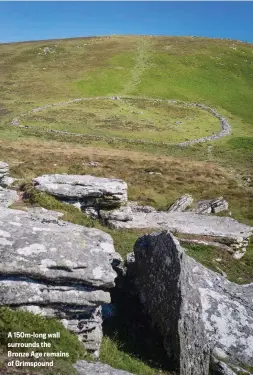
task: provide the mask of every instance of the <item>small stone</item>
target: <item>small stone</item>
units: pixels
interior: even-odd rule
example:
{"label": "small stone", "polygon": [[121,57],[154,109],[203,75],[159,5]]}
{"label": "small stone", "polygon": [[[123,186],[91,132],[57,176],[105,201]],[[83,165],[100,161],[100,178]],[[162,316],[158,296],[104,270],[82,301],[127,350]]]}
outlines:
{"label": "small stone", "polygon": [[99,163],[95,161],[92,161],[87,164],[92,167],[95,167],[99,166]]}

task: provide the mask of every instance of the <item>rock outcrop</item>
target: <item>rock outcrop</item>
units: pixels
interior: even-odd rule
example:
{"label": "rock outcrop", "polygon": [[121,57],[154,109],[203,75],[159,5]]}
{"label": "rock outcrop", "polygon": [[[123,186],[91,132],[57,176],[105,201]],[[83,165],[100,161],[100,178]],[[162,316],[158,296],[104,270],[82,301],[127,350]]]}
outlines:
{"label": "rock outcrop", "polygon": [[182,196],[171,205],[167,211],[168,212],[173,212],[177,211],[178,212],[185,211],[186,208],[190,206],[193,202],[193,197],[190,195],[188,194],[186,194]]}
{"label": "rock outcrop", "polygon": [[207,200],[201,200],[196,202],[196,205],[195,208],[191,211],[199,214],[207,214],[223,212],[228,210],[228,203],[223,197],[219,197],[219,198]]}
{"label": "rock outcrop", "polygon": [[113,228],[118,229],[136,229],[140,228],[151,229],[167,229],[173,232],[177,232],[181,234],[195,236],[189,240],[202,241],[203,244],[213,243],[217,248],[224,249],[232,253],[234,258],[240,259],[245,253],[249,238],[252,233],[252,228],[246,225],[238,223],[237,221],[229,217],[216,217],[209,215],[203,218],[203,214],[217,213],[228,209],[228,203],[222,197],[198,202],[195,208],[190,211],[184,211],[193,201],[192,195],[186,194],[178,199],[166,212],[156,211],[152,206],[141,206],[134,202],[128,201],[127,190],[127,185],[123,180],[96,177],[87,175],[44,175],[34,179],[34,183],[37,190],[51,194],[63,202],[71,204],[78,208],[93,219],[101,219],[103,223],[107,224]]}
{"label": "rock outcrop", "polygon": [[69,200],[71,204],[78,203],[81,209],[88,207],[119,207],[127,202],[127,184],[123,180],[97,177],[88,175],[74,175],[57,174],[53,175],[45,175],[38,177],[33,180],[37,190],[42,191],[64,200]]}
{"label": "rock outcrop", "polygon": [[74,367],[77,371],[78,375],[134,375],[130,373],[122,370],[112,368],[112,367],[106,364],[98,362],[90,362],[82,360],[79,360],[74,366]]}
{"label": "rock outcrop", "polygon": [[1,179],[9,174],[9,165],[7,163],[0,161],[0,182],[1,180]]}
{"label": "rock outcrop", "polygon": [[180,375],[187,375],[191,374],[198,375],[208,374],[208,344],[214,356],[228,363],[249,366],[253,366],[253,284],[240,285],[230,282],[223,277],[208,269],[188,256],[175,238],[169,232],[165,231],[160,233],[154,233],[139,238],[134,246],[135,262],[133,262],[133,256],[129,257],[132,275],[134,274],[135,283],[138,294],[146,310],[164,338],[164,346],[170,358],[174,358],[176,366],[180,371]]}
{"label": "rock outcrop", "polygon": [[2,206],[3,207],[7,207],[14,203],[14,202],[18,200],[18,193],[14,190],[5,189],[0,186],[0,210]]}
{"label": "rock outcrop", "polygon": [[134,247],[135,261],[136,281],[137,287],[141,301],[145,307],[147,312],[152,318],[152,322],[158,329],[164,339],[164,346],[170,360],[181,375],[209,375],[209,363],[210,351],[208,343],[205,337],[205,329],[202,317],[201,301],[200,296],[196,287],[196,281],[194,275],[188,267],[188,257],[186,257],[183,250],[169,234],[164,233],[144,236],[138,239]]}
{"label": "rock outcrop", "polygon": [[110,303],[110,288],[114,287],[117,274],[113,269],[113,264],[120,264],[121,258],[115,251],[112,238],[108,234],[96,229],[92,229],[62,221],[58,218],[61,214],[43,209],[31,209],[27,212],[0,207],[0,305],[7,305],[47,316],[59,318],[67,328],[76,333],[83,342],[87,350],[98,356],[102,335],[102,315],[101,308],[103,304]]}
{"label": "rock outcrop", "polygon": [[3,187],[8,187],[12,185],[17,179],[9,176],[9,165],[7,163],[0,161],[0,186]]}
{"label": "rock outcrop", "polygon": [[197,238],[201,237],[202,240],[208,237],[208,241],[212,240],[214,242],[228,245],[234,257],[238,259],[244,255],[248,242],[249,238],[252,234],[253,228],[247,225],[240,223],[233,219],[228,217],[223,217],[208,215],[207,216],[190,212],[162,212],[155,211],[146,213],[140,212],[134,212],[131,221],[108,220],[108,224],[113,228],[118,229],[140,229],[147,229],[151,228],[156,229],[163,229],[171,231],[173,233],[177,233],[194,236]]}

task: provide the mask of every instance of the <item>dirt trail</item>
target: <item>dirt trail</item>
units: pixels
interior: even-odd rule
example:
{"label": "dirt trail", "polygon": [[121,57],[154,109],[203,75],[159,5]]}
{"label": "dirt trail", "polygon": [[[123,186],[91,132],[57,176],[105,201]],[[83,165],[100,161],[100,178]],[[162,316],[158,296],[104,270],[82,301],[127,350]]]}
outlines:
{"label": "dirt trail", "polygon": [[120,94],[121,95],[130,94],[133,90],[141,81],[141,79],[142,75],[149,65],[148,60],[149,60],[150,52],[149,54],[150,41],[143,39],[141,39],[138,43],[137,50],[137,54],[134,67],[133,68],[131,72],[131,76],[130,80],[126,84]]}

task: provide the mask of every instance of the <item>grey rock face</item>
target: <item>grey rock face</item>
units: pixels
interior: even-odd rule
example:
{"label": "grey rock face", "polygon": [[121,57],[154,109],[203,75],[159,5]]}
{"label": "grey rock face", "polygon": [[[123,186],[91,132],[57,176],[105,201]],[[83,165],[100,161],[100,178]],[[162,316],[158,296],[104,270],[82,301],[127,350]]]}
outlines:
{"label": "grey rock face", "polygon": [[9,165],[7,163],[0,161],[0,180],[5,176],[9,174]]}
{"label": "grey rock face", "polygon": [[134,375],[130,373],[122,370],[112,368],[112,367],[106,364],[98,362],[90,362],[82,360],[79,360],[74,366],[78,373],[78,375]]}
{"label": "grey rock face", "polygon": [[113,287],[116,274],[112,269],[109,260],[109,256],[114,253],[114,248],[112,238],[107,234],[96,229],[91,229],[65,222],[49,223],[38,220],[25,212],[16,210],[2,209],[0,213],[0,227],[4,228],[3,241],[4,245],[0,245],[1,262],[0,265],[0,274],[11,275],[12,274],[55,281],[73,281],[86,283],[88,285],[108,287]]}
{"label": "grey rock face", "polygon": [[197,282],[193,273],[191,272],[188,264],[189,260],[177,241],[167,233],[146,235],[138,239],[134,247],[136,267],[136,283],[140,298],[152,320],[152,323],[158,328],[164,339],[164,347],[170,359],[181,375],[209,375],[209,346],[205,337],[205,330],[202,318],[201,300],[198,292],[195,286]]}
{"label": "grey rock face", "polygon": [[145,205],[147,206],[142,206],[137,204],[136,202],[130,201],[129,200],[128,205],[130,208],[132,213],[143,213],[156,212],[155,208],[151,206]]}
{"label": "grey rock face", "polygon": [[179,212],[183,211],[193,203],[193,197],[191,196],[192,195],[186,194],[182,196],[172,205],[171,205],[167,211],[168,212],[173,212],[177,211]]}
{"label": "grey rock face", "polygon": [[120,208],[115,210],[109,211],[111,210],[100,210],[99,214],[101,219],[105,221],[111,220],[124,221],[128,221],[132,220],[133,215],[132,214],[131,208],[128,206],[124,206]]}
{"label": "grey rock face", "polygon": [[110,207],[119,206],[127,202],[127,185],[123,180],[104,178],[87,175],[62,175],[56,174],[54,175],[45,175],[35,178],[34,181],[36,188],[40,191],[46,192],[59,198],[67,199],[79,201],[82,206],[94,206],[94,205]]}
{"label": "grey rock face", "polygon": [[51,285],[35,282],[31,280],[24,281],[20,280],[4,279],[0,281],[0,305],[19,305],[33,303],[33,304],[48,305],[60,303],[67,305],[96,306],[99,304],[110,303],[110,293],[102,290],[98,290],[80,285],[65,286],[63,285]]}
{"label": "grey rock face", "polygon": [[12,185],[17,179],[7,176],[5,176],[1,179],[0,183],[2,187],[8,187]]}
{"label": "grey rock face", "polygon": [[200,214],[207,214],[216,213],[229,210],[228,209],[228,202],[222,197],[220,197],[216,199],[204,200],[199,201],[196,203],[196,207],[191,211]]}
{"label": "grey rock face", "polygon": [[[138,239],[134,247],[135,259],[135,281],[140,298],[152,320],[158,327],[164,338],[164,345],[169,356],[173,355],[177,359],[181,374],[208,374],[205,369],[207,363],[205,344],[209,343],[214,355],[227,362],[242,364],[249,366],[253,366],[253,284],[240,285],[230,282],[223,277],[208,269],[187,256],[177,240],[167,232],[163,232],[144,236]],[[203,364],[204,369],[200,369]]]}
{"label": "grey rock face", "polygon": [[211,362],[210,371],[211,369],[211,375],[236,375],[236,373],[228,366],[224,363],[218,360],[213,358]]}
{"label": "grey rock face", "polygon": [[60,213],[39,208],[31,208],[26,212],[0,207],[0,305],[7,305],[47,316],[53,316],[61,319],[65,326],[77,334],[88,350],[98,356],[102,335],[102,319],[101,306],[110,302],[109,289],[115,285],[115,279],[117,275],[113,268],[115,263],[119,268],[122,258],[115,252],[111,236],[97,229],[91,229],[65,222],[59,220]]}
{"label": "grey rock face", "polygon": [[14,203],[14,202],[18,200],[18,195],[16,191],[14,190],[5,189],[1,187],[0,188],[0,207],[7,207]]}
{"label": "grey rock face", "polygon": [[146,229],[150,228],[157,229],[163,229],[171,231],[173,233],[177,232],[182,234],[198,236],[205,236],[212,237],[213,241],[223,243],[229,245],[234,255],[234,257],[239,258],[245,253],[249,238],[253,232],[253,228],[247,225],[240,223],[233,219],[228,217],[206,216],[189,212],[159,212],[155,211],[146,213],[140,212],[135,212],[131,221],[123,222],[124,221],[109,220],[108,222],[111,227],[117,229],[136,229],[141,228]]}

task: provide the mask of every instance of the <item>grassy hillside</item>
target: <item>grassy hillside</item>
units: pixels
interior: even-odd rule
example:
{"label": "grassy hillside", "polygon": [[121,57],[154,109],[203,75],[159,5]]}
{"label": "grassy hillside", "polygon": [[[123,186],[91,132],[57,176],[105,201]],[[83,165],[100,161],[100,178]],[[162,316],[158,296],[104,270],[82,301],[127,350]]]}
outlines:
{"label": "grassy hillside", "polygon": [[[192,37],[112,36],[4,44],[0,44],[0,159],[10,163],[12,175],[25,181],[24,189],[29,189],[31,178],[44,173],[73,173],[122,178],[129,184],[129,199],[161,209],[165,209],[182,194],[189,193],[198,199],[222,196],[228,200],[232,216],[253,226],[253,45],[236,41]],[[106,336],[103,343],[102,352],[103,361],[139,375],[155,374],[159,371],[145,362],[145,358],[136,356],[136,351],[125,351],[124,343]],[[218,113],[227,118],[232,127],[230,136],[184,148],[174,145],[179,142],[217,133],[220,129],[220,122],[209,113],[198,108],[186,107],[183,103],[201,103],[216,109]],[[224,255],[219,267],[228,274],[229,279],[243,282],[252,281],[252,245],[240,264]],[[94,225],[73,209],[61,206],[51,198],[31,194],[31,201],[44,207],[63,210],[66,219],[76,223]],[[138,234],[134,231],[110,231],[113,236],[117,250],[124,256],[130,251]],[[213,259],[218,256],[215,249],[192,246],[189,250],[190,254],[211,268],[218,269]],[[31,112],[35,108],[79,98],[89,98],[98,96],[126,96],[126,100],[99,99],[49,107],[37,112]],[[20,117],[20,124],[29,128],[11,126],[12,118]],[[73,135],[51,133],[50,129],[72,132]],[[164,99],[162,102],[142,100],[136,98]],[[168,104],[165,100],[180,100],[179,104]],[[89,161],[98,161],[98,167],[89,166]],[[141,139],[147,143],[137,143]]]}
{"label": "grassy hillside", "polygon": [[[253,48],[251,44],[227,40],[185,37],[153,37],[113,36],[5,44],[0,44],[0,85],[0,114],[1,158],[12,163],[24,162],[21,167],[15,167],[17,176],[28,177],[45,172],[74,171],[87,174],[87,169],[75,152],[98,159],[102,163],[101,168],[88,171],[100,175],[113,175],[126,179],[130,186],[130,198],[152,203],[162,208],[183,192],[193,193],[197,198],[224,194],[230,201],[235,215],[247,222],[251,221],[253,153]],[[197,145],[184,149],[179,147],[154,144],[137,144],[127,141],[141,138],[150,141],[165,141],[171,143],[211,134],[218,131],[220,125],[217,119],[204,111],[172,105],[156,104],[132,100],[111,102],[95,101],[58,106],[22,117],[22,125],[31,125],[33,129],[20,129],[9,126],[12,119],[35,108],[75,98],[103,95],[131,95],[202,103],[216,108],[218,112],[228,118],[232,127],[231,135],[216,141]],[[39,128],[65,130],[84,133],[84,137],[63,136],[42,132]],[[153,183],[154,177],[148,175],[147,169],[161,171],[162,175]],[[43,152],[43,158],[61,159],[61,163],[50,163],[38,159]],[[114,159],[112,149],[120,150]],[[242,186],[245,180],[249,181],[246,188]],[[104,135],[110,139],[99,138]],[[143,162],[148,156],[149,162]]]}

